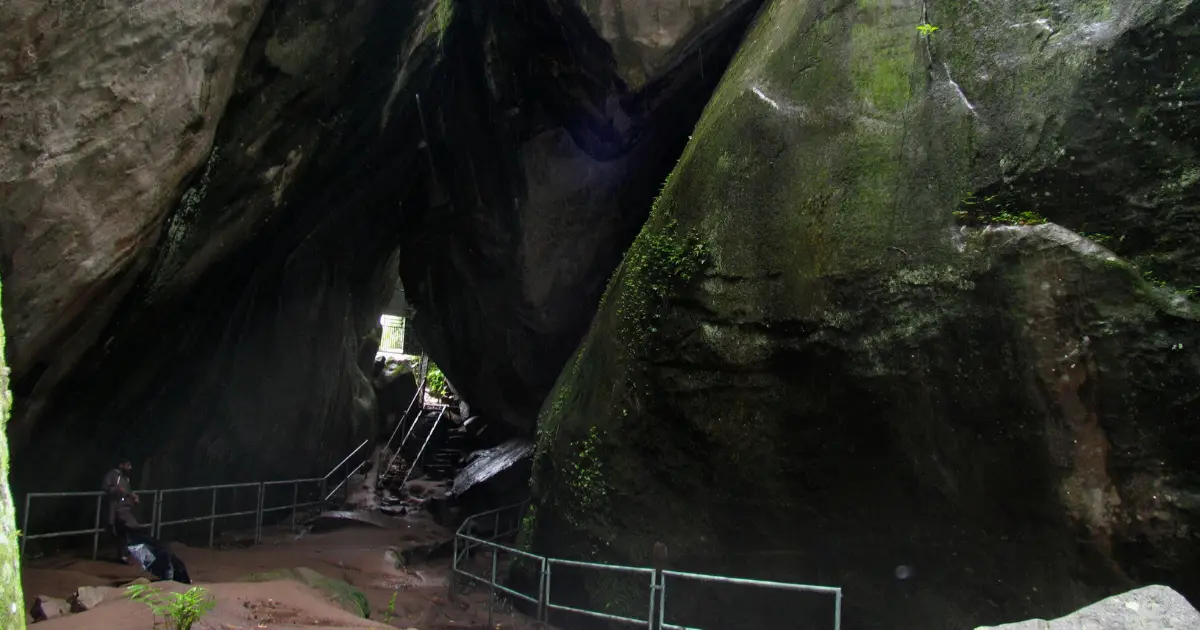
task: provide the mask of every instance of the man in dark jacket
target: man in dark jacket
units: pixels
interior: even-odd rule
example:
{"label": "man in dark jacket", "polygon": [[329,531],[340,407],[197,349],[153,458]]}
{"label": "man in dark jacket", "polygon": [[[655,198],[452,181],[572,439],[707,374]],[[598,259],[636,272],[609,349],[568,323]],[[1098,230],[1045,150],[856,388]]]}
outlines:
{"label": "man in dark jacket", "polygon": [[118,554],[118,562],[128,563],[127,537],[129,532],[139,527],[134,512],[134,507],[139,501],[138,496],[131,491],[130,478],[132,467],[130,460],[122,458],[118,462],[117,466],[105,475],[101,488],[107,494],[107,522],[110,532],[114,535]]}

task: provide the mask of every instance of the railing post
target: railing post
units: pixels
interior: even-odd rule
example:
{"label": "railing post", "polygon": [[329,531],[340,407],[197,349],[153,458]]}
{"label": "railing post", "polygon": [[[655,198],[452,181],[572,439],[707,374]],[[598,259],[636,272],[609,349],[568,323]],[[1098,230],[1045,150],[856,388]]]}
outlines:
{"label": "railing post", "polygon": [[256,517],[255,544],[260,544],[263,525],[263,512],[265,493],[265,482],[260,482],[258,486],[258,493],[256,509]]}
{"label": "railing post", "polygon": [[211,508],[210,515],[209,548],[213,548],[215,541],[215,524],[217,504],[217,499],[218,489],[213,486],[212,491]]}
{"label": "railing post", "polygon": [[488,613],[488,628],[495,628],[493,608],[496,596],[496,584],[497,562],[498,553],[496,548],[492,546],[491,553],[491,574]]}
{"label": "railing post", "polygon": [[834,630],[840,630],[842,611],[842,604],[843,594],[840,588],[835,594],[835,607]]}
{"label": "railing post", "polygon": [[293,496],[292,515],[291,524],[292,532],[295,533],[297,528],[298,500],[298,491],[299,481],[295,481],[293,484]]}
{"label": "railing post", "polygon": [[23,521],[21,532],[21,546],[20,551],[22,558],[25,555],[27,542],[29,534],[29,524],[31,500],[32,496],[27,492],[24,508]]}
{"label": "railing post", "polygon": [[648,626],[651,630],[661,630],[663,613],[662,608],[663,603],[661,594],[663,593],[665,576],[663,574],[668,558],[667,546],[658,540],[653,546],[652,551],[653,571],[651,579],[651,587]]}
{"label": "railing post", "polygon": [[103,500],[103,494],[97,496],[94,523],[93,542],[92,559],[95,560],[98,555],[100,529],[101,515]]}
{"label": "railing post", "polygon": [[158,523],[160,511],[159,507],[161,496],[161,490],[154,490],[151,511],[150,535],[156,539],[158,536]]}
{"label": "railing post", "polygon": [[159,489],[156,501],[154,523],[155,521],[155,530],[153,534],[154,538],[161,538],[161,534],[163,506],[165,502],[165,492]]}
{"label": "railing post", "polygon": [[545,607],[544,622],[548,624],[551,604],[552,565],[548,559],[543,556],[543,562],[545,566]]}
{"label": "railing post", "polygon": [[658,626],[659,630],[665,625],[665,596],[666,592],[665,573],[661,578],[659,586],[658,617]]}
{"label": "railing post", "polygon": [[547,573],[547,561],[545,557],[542,557],[540,570],[538,587],[537,620],[539,625],[545,623],[546,619],[546,615],[547,595],[546,591]]}

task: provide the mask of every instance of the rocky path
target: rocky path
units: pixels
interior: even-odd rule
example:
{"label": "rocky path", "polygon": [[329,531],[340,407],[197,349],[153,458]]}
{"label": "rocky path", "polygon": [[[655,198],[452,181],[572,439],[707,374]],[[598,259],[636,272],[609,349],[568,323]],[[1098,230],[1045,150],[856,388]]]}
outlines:
{"label": "rocky path", "polygon": [[[200,627],[215,630],[282,628],[416,628],[420,630],[487,629],[487,593],[477,588],[449,601],[449,552],[440,552],[437,546],[450,540],[450,534],[422,511],[399,517],[371,518],[384,526],[346,523],[334,531],[293,534],[286,529],[265,532],[263,544],[246,548],[213,550],[172,544],[173,550],[186,562],[194,582],[214,593],[219,605]],[[28,611],[38,596],[68,599],[82,586],[116,586],[126,584],[142,575],[138,569],[109,562],[85,560],[62,556],[28,562],[22,571]],[[152,618],[142,605],[123,600],[115,589],[105,601],[88,611],[36,624],[46,630],[151,630]],[[332,580],[340,580],[364,592],[371,612],[369,621],[340,608],[313,589],[293,581],[241,582],[246,576],[305,566]],[[495,628],[516,630],[535,627],[529,619],[497,606]],[[388,608],[394,593],[395,603],[389,616]]]}

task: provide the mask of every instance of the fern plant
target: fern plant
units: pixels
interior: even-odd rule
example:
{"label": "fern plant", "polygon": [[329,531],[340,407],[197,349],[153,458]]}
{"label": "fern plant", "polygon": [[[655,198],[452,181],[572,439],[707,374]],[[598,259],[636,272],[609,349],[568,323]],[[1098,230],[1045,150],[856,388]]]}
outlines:
{"label": "fern plant", "polygon": [[135,584],[127,588],[130,599],[144,603],[150,608],[155,618],[155,627],[159,626],[157,618],[162,617],[168,630],[189,630],[215,607],[216,602],[204,588],[194,587],[183,593],[174,593],[164,594],[156,587],[146,584]]}
{"label": "fern plant", "polygon": [[430,361],[428,365],[427,380],[427,385],[430,393],[439,398],[445,397],[449,392],[449,388],[445,377],[440,368]]}

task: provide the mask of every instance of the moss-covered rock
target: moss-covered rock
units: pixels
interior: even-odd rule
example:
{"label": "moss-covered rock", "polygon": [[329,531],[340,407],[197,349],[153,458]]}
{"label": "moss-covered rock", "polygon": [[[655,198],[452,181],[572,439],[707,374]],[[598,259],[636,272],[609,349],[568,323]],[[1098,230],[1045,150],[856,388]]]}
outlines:
{"label": "moss-covered rock", "polygon": [[267,582],[291,580],[320,591],[329,599],[346,610],[365,618],[370,617],[370,606],[364,593],[359,589],[344,581],[327,577],[312,569],[301,567],[252,574],[242,578],[240,582]]}
{"label": "moss-covered rock", "polygon": [[[1187,453],[1200,435],[1191,420],[1200,409],[1200,325],[1182,280],[1157,286],[1132,262],[1069,229],[1091,226],[1090,195],[1048,176],[1067,172],[1100,184],[1131,213],[1156,220],[1136,250],[1166,251],[1182,271],[1198,250],[1186,238],[1200,193],[1179,179],[1195,162],[1199,124],[1164,106],[1164,94],[1190,95],[1200,82],[1197,2],[861,2],[775,1],[762,12],[711,102],[641,234],[612,280],[591,330],[542,410],[534,484],[538,516],[525,535],[537,552],[562,557],[648,564],[654,540],[667,541],[673,561],[686,568],[846,586],[848,628],[971,627],[997,607],[1014,618],[1061,614],[1133,581],[1163,580],[1195,597],[1200,466]],[[707,613],[709,623],[766,628],[805,613],[806,600],[757,600],[681,588],[668,610],[686,624]],[[578,595],[631,614],[643,606],[607,583],[574,576]],[[686,260],[686,274],[673,273],[676,258]]]}
{"label": "moss-covered rock", "polygon": [[7,425],[11,403],[8,380],[9,370],[6,364],[4,326],[0,321],[0,619],[4,620],[3,627],[22,630],[26,622],[21,578],[19,535],[16,525],[16,509],[8,479],[9,457],[7,434],[3,429]]}

